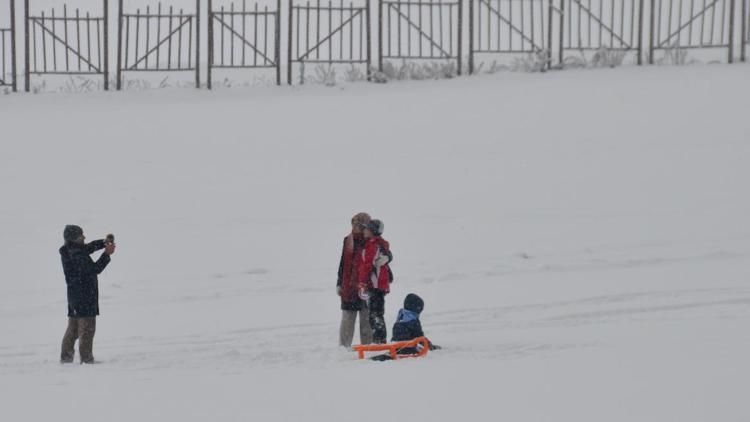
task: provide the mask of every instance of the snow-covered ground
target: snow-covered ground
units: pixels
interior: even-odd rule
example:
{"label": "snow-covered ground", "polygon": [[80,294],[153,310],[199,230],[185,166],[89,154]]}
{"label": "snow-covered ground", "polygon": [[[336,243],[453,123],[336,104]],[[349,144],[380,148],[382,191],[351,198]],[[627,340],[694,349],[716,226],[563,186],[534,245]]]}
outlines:
{"label": "snow-covered ground", "polygon": [[[11,421],[78,421],[92,417],[108,421],[352,421],[412,420],[427,421],[747,421],[750,342],[750,128],[750,66],[738,65],[507,74],[431,82],[221,90],[212,92],[183,89],[80,95],[17,95],[0,98],[0,257],[0,419]],[[341,243],[352,214],[365,210],[384,220],[395,256],[393,293],[386,300],[389,327],[406,293],[416,292],[426,299],[423,323],[430,338],[446,348],[423,359],[385,363],[356,360],[355,353],[337,348],[338,300],[334,288]],[[90,240],[114,231],[119,249],[100,280],[103,305],[94,349],[101,366],[59,365],[59,345],[66,323],[65,289],[58,253],[64,224],[82,224]]]}

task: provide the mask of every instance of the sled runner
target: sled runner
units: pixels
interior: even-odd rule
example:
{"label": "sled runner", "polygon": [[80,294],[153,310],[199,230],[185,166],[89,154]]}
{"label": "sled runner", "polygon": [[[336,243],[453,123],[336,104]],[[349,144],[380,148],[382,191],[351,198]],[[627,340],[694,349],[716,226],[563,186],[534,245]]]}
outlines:
{"label": "sled runner", "polygon": [[[429,340],[425,337],[419,337],[412,340],[385,344],[380,344],[358,345],[353,346],[353,350],[358,352],[358,359],[365,359],[365,352],[371,352],[388,351],[392,360],[405,358],[424,357],[429,352],[430,346]],[[416,351],[416,353],[403,353],[404,349],[408,350],[411,349]]]}

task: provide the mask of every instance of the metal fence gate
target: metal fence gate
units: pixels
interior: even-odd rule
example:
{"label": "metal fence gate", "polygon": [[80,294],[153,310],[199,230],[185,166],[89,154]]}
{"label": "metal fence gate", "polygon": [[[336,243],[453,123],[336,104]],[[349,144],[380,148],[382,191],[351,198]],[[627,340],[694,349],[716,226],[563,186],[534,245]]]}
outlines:
{"label": "metal fence gate", "polygon": [[[355,7],[351,1],[347,7],[342,0],[336,6],[329,0],[325,6],[318,0],[312,6],[309,0],[304,4],[294,4],[294,0],[289,0],[288,36],[288,63],[287,74],[288,84],[292,84],[293,64],[317,63],[340,64],[365,64],[368,79],[370,78],[371,54],[370,1],[366,0],[365,5]],[[304,82],[303,75],[300,82]]]}
{"label": "metal fence gate", "polygon": [[382,72],[384,59],[453,60],[457,61],[457,74],[461,75],[462,63],[462,35],[463,9],[461,0],[379,0],[378,24],[379,28],[379,47],[378,68]]}
{"label": "metal fence gate", "polygon": [[562,35],[561,51],[570,50],[587,51],[604,49],[624,51],[636,51],[638,64],[641,64],[642,48],[643,6],[645,0],[565,0],[565,6],[563,10],[565,28]]}
{"label": "metal fence gate", "polygon": [[546,54],[549,60],[549,35],[551,30],[552,2],[548,0],[469,0],[469,73],[473,73],[475,69],[475,55],[480,54],[502,54],[527,53]]}
{"label": "metal fence gate", "polygon": [[[208,0],[208,49],[209,59],[208,64],[207,87],[212,89],[212,70],[221,68],[228,69],[242,69],[275,68],[277,86],[281,84],[280,35],[280,20],[281,0],[277,0],[277,9],[269,12],[267,5],[261,11],[256,2],[252,10],[247,9],[246,0],[242,0],[241,8],[236,9],[232,2],[228,11],[223,5],[218,11],[213,9],[212,0]],[[218,37],[215,30],[218,25],[219,30]],[[269,39],[271,44],[269,51]]]}
{"label": "metal fence gate", "polygon": [[77,9],[72,15],[68,11],[67,5],[63,4],[62,15],[56,14],[55,9],[51,9],[51,13],[47,15],[42,11],[40,15],[34,16],[30,14],[29,0],[25,0],[25,77],[25,90],[29,92],[31,75],[102,75],[106,91],[109,87],[108,40],[108,0],[103,0],[103,15],[92,17],[89,11],[84,14]]}
{"label": "metal fence gate", "polygon": [[651,0],[650,32],[649,37],[649,63],[653,64],[655,60],[655,54],[656,50],[726,48],[728,52],[728,62],[733,63],[735,0]]}
{"label": "metal fence gate", "polygon": [[194,13],[185,13],[183,8],[176,12],[172,6],[165,10],[160,1],[154,12],[148,5],[143,14],[139,8],[133,13],[124,13],[123,0],[119,0],[119,17],[117,71],[117,90],[122,89],[123,72],[162,72],[195,71],[195,87],[200,88],[200,68],[199,64],[200,50],[200,0],[196,0],[196,8]]}
{"label": "metal fence gate", "polygon": [[0,87],[6,86],[10,86],[15,93],[17,90],[16,36],[15,15],[15,0],[9,0],[9,21],[6,27],[0,25]]}

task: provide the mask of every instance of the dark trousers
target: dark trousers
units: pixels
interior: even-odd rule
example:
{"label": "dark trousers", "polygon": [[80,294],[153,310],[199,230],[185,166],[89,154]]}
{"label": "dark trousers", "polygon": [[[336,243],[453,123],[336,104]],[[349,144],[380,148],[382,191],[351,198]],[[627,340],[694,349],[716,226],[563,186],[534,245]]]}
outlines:
{"label": "dark trousers", "polygon": [[387,331],[384,319],[385,305],[385,294],[379,290],[371,290],[369,293],[370,296],[369,301],[369,319],[373,337],[373,343],[378,344],[382,344],[387,343]]}
{"label": "dark trousers", "polygon": [[93,363],[94,359],[93,354],[93,341],[96,329],[96,317],[69,317],[66,331],[62,341],[61,354],[61,362],[66,363],[74,362],[74,346],[77,339],[79,342],[79,353],[82,363]]}

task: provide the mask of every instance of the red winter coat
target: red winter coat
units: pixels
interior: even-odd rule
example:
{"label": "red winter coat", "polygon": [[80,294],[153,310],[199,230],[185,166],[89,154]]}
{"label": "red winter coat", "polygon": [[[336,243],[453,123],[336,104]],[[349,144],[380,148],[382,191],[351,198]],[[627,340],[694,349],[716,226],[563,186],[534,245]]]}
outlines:
{"label": "red winter coat", "polygon": [[366,290],[377,289],[385,293],[389,293],[390,289],[390,270],[387,263],[379,268],[375,268],[375,261],[381,254],[381,252],[389,250],[389,243],[381,237],[377,236],[366,241],[364,251],[362,252],[358,270],[360,287]]}
{"label": "red winter coat", "polygon": [[350,234],[344,238],[337,283],[340,288],[341,304],[342,310],[357,310],[361,309],[361,301],[358,295],[358,289],[359,285],[358,280],[358,268],[365,245],[365,241],[362,235]]}

